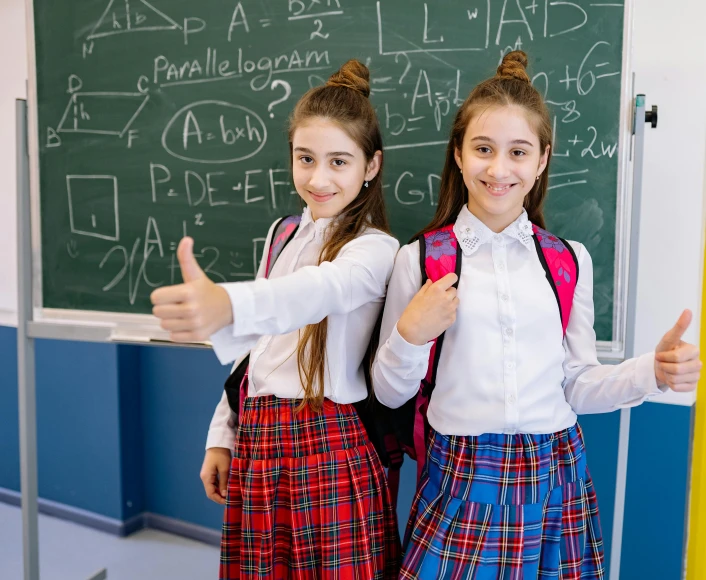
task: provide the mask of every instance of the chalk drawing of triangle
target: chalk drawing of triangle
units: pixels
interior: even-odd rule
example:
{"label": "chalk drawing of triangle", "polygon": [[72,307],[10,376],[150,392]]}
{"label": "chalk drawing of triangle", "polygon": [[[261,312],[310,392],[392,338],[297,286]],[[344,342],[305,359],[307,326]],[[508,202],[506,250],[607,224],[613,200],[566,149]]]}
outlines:
{"label": "chalk drawing of triangle", "polygon": [[120,34],[139,32],[182,29],[180,25],[168,16],[145,0],[110,0],[100,19],[87,38],[89,40]]}

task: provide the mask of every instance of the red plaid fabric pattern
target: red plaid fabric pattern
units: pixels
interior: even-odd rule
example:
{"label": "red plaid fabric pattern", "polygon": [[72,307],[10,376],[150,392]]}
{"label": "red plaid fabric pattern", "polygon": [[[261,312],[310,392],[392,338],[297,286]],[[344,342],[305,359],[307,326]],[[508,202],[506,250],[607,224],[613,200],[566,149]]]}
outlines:
{"label": "red plaid fabric pattern", "polygon": [[603,545],[596,496],[586,463],[583,439],[578,425],[555,434],[541,435],[517,434],[487,434],[475,437],[449,436],[433,433],[427,456],[427,463],[414,501],[405,539],[405,552],[400,579],[528,580],[543,578],[570,580],[605,579]]}
{"label": "red plaid fabric pattern", "polygon": [[277,579],[391,579],[399,577],[400,549],[396,518],[387,487],[383,468],[352,405],[338,405],[326,399],[322,413],[315,413],[307,406],[297,413],[300,401],[265,396],[246,399],[237,435],[229,479],[222,536],[220,578],[224,580],[260,578]]}

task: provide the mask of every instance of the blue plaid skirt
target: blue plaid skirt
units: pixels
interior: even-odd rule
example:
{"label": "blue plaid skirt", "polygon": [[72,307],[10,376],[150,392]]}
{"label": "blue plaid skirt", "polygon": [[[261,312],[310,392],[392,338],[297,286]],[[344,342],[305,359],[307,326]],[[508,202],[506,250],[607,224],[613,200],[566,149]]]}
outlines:
{"label": "blue plaid skirt", "polygon": [[400,579],[529,580],[537,578],[553,578],[565,580],[603,579],[605,575],[602,538],[596,496],[586,462],[581,428],[577,425],[566,430],[548,435],[513,434],[486,434],[479,436],[447,436],[433,432],[426,464],[413,505],[404,541],[405,554]]}

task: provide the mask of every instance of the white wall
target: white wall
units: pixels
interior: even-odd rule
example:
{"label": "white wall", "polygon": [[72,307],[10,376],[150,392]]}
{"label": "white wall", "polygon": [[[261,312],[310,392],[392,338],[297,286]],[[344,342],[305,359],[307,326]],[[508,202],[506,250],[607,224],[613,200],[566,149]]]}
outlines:
{"label": "white wall", "polygon": [[[703,253],[706,135],[706,52],[703,45],[706,5],[702,0],[684,0],[667,8],[660,0],[634,0],[633,58],[637,93],[645,93],[648,110],[655,103],[659,108],[659,120],[657,129],[646,128],[638,275],[635,349],[639,353],[652,350],[662,335],[673,325],[684,308],[693,309],[694,320],[684,339],[696,343],[699,339],[699,330]],[[695,396],[670,394],[664,402],[691,403]]]}
{"label": "white wall", "polygon": [[27,68],[25,18],[25,5],[23,0],[0,0],[0,53],[2,57],[0,89],[0,324],[16,325],[17,266],[16,261],[16,204],[15,99],[26,97],[25,81]]}

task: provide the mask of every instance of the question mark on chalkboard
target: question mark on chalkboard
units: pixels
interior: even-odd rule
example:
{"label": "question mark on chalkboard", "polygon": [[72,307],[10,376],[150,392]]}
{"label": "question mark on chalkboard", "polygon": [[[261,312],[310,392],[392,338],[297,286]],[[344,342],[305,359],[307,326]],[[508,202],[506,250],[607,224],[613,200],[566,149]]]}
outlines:
{"label": "question mark on chalkboard", "polygon": [[286,101],[291,94],[291,87],[288,82],[283,80],[278,79],[271,82],[271,90],[275,90],[278,86],[282,86],[284,88],[285,92],[284,96],[271,102],[268,106],[267,110],[270,112],[270,118],[274,118],[274,114],[272,110],[274,106],[282,102]]}

